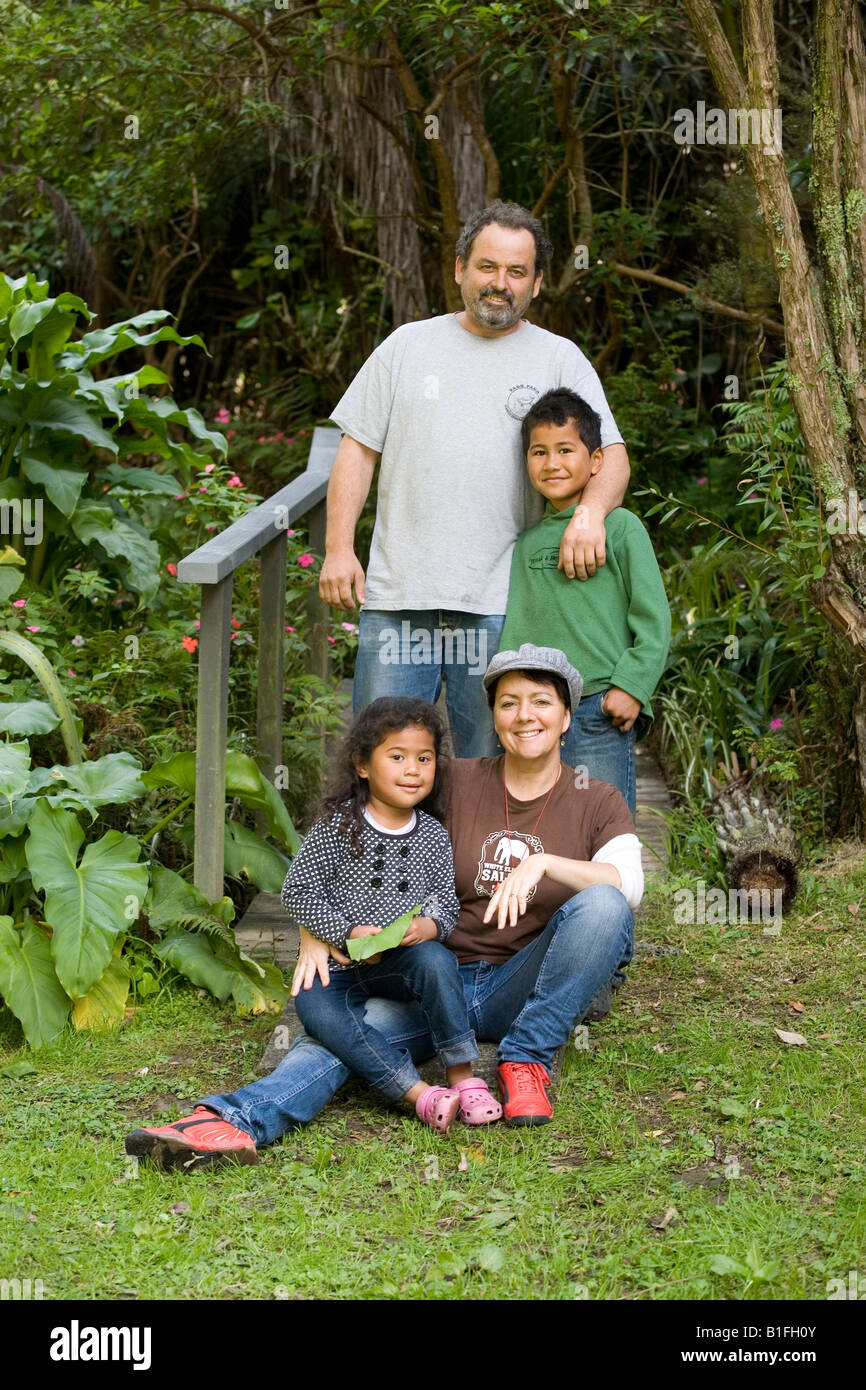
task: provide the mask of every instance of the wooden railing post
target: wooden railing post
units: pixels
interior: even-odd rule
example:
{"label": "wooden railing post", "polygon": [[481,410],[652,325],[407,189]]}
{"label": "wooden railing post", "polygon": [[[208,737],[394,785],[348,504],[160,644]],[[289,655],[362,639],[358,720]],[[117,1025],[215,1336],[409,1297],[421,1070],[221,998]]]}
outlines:
{"label": "wooden railing post", "polygon": [[276,776],[276,770],[282,763],[282,745],[286,594],[286,571],[287,535],[282,531],[261,551],[257,689],[257,741],[260,767],[267,778],[273,782]]}
{"label": "wooden railing post", "polygon": [[227,741],[228,678],[233,577],[230,573],[216,584],[202,586],[199,650],[195,816],[194,880],[197,887],[211,903],[223,897],[225,798],[225,764]]}
{"label": "wooden railing post", "polygon": [[[318,676],[327,683],[329,677],[329,646],[327,639],[331,608],[321,599],[317,584],[312,584],[306,596],[306,609],[309,628],[309,654],[308,665],[310,673]],[[308,530],[310,549],[317,554],[325,555],[326,505],[324,500],[314,506],[308,513]]]}

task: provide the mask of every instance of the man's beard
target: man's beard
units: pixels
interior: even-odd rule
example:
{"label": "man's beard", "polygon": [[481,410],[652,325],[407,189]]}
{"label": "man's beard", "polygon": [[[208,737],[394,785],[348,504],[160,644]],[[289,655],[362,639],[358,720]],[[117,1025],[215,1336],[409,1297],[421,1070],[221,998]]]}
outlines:
{"label": "man's beard", "polygon": [[488,327],[497,328],[509,328],[519,321],[525,306],[514,299],[507,291],[501,302],[492,302],[489,293],[482,291],[476,299],[472,312],[478,321]]}

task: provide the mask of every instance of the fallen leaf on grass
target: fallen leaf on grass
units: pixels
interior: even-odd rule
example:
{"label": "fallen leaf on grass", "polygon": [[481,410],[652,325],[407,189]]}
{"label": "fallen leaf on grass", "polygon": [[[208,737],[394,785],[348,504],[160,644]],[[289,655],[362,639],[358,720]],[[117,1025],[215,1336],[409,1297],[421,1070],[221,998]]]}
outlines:
{"label": "fallen leaf on grass", "polygon": [[480,1248],[475,1258],[475,1263],[482,1269],[488,1272],[496,1272],[503,1267],[505,1258],[502,1250],[497,1246],[488,1244]]}
{"label": "fallen leaf on grass", "polygon": [[191,1210],[191,1204],[187,1201],[178,1201],[169,1208],[170,1212],[175,1215],[183,1215],[187,1213]]}
{"label": "fallen leaf on grass", "polygon": [[800,1013],[804,1012],[804,1005],[799,1001],[788,1001],[789,1007],[790,1007],[797,1012]]}
{"label": "fallen leaf on grass", "polygon": [[461,1150],[457,1171],[462,1172],[468,1171],[468,1163],[465,1150]]}
{"label": "fallen leaf on grass", "polygon": [[670,1099],[672,1101],[686,1099],[686,1092],[682,1091],[676,1091],[671,1094]]}
{"label": "fallen leaf on grass", "polygon": [[848,909],[849,913],[853,916],[857,916],[859,911],[859,904],[855,903],[848,903]]}
{"label": "fallen leaf on grass", "polygon": [[804,1046],[808,1046],[808,1039],[801,1034],[774,1028],[775,1034],[785,1043],[789,1045]]}
{"label": "fallen leaf on grass", "polygon": [[677,1209],[673,1206],[669,1206],[662,1217],[649,1223],[655,1229],[660,1230],[664,1230],[677,1218],[678,1214]]}
{"label": "fallen leaf on grass", "polygon": [[665,1133],[664,1129],[656,1129],[658,1130],[643,1131],[645,1137],[658,1137]]}

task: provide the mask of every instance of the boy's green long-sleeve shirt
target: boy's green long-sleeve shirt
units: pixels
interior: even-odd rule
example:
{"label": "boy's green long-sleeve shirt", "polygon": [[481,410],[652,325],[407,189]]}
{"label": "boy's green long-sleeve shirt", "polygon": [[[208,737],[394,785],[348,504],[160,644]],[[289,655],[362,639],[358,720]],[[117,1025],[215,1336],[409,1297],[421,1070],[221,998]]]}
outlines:
{"label": "boy's green long-sleeve shirt", "polygon": [[542,520],[519,537],[513,555],[505,622],[499,650],[516,650],[524,642],[561,649],[584,678],[584,694],[593,695],[616,685],[640,701],[644,714],[652,718],[651,698],[667,660],[671,626],[669,605],[650,539],[638,517],[624,508],[614,509],[606,519],[606,564],[586,581],[570,580],[558,566],[560,540],[576,508],[557,511],[549,502]]}

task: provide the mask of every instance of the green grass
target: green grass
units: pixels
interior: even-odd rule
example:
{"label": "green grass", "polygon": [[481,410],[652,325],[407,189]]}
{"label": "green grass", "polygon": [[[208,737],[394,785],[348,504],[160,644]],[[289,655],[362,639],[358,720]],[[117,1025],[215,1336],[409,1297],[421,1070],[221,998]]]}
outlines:
{"label": "green grass", "polygon": [[[637,939],[679,945],[684,954],[638,962],[607,1019],[591,1027],[589,1051],[568,1051],[551,1125],[533,1131],[455,1129],[445,1142],[353,1084],[311,1125],[263,1153],[259,1166],[163,1175],[125,1159],[122,1135],[136,1124],[177,1117],[200,1095],[251,1080],[273,1020],[240,1020],[180,985],[141,1008],[113,1035],[71,1034],[37,1055],[25,1053],[7,1015],[0,1064],[29,1055],[38,1070],[23,1079],[0,1078],[0,1236],[4,1257],[0,1278],[42,1279],[46,1298],[269,1299],[825,1299],[827,1281],[857,1269],[866,1280],[863,1153],[866,872],[859,846],[805,877],[802,894],[778,937],[764,937],[760,924],[731,930],[673,925],[672,883],[656,883],[640,916]],[[808,1048],[783,1044],[773,1028],[804,1033]]]}

